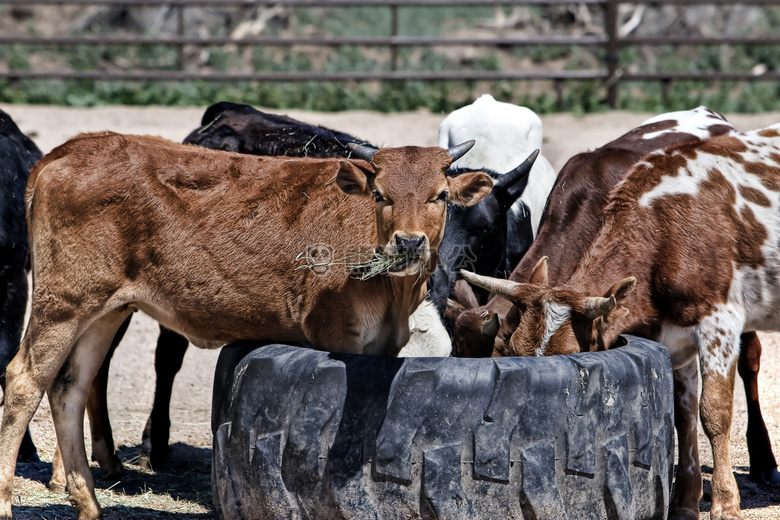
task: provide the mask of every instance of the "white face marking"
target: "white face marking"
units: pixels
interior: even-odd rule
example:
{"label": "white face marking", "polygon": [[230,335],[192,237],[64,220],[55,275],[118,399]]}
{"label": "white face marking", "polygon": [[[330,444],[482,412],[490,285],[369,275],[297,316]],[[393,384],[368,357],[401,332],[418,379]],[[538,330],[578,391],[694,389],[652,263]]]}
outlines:
{"label": "white face marking", "polygon": [[546,302],[544,306],[545,308],[545,329],[540,346],[536,350],[536,356],[543,356],[550,339],[570,317],[571,313],[570,307],[556,302]]}
{"label": "white face marking", "polygon": [[675,120],[677,123],[674,127],[664,130],[648,133],[643,135],[643,139],[653,139],[665,134],[672,133],[686,133],[694,135],[703,140],[709,138],[711,134],[709,130],[711,126],[718,125],[729,124],[726,120],[715,114],[705,107],[701,106],[693,110],[673,112],[662,114],[649,119],[639,126],[648,124],[670,120]]}

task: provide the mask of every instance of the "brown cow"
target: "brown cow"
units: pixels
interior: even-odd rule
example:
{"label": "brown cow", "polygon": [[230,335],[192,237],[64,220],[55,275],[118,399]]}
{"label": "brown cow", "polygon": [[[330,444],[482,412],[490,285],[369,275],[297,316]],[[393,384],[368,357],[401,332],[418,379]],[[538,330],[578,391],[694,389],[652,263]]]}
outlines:
{"label": "brown cow", "polygon": [[[610,192],[645,155],[736,130],[721,116],[702,106],[692,110],[662,114],[595,150],[578,154],[569,159],[558,175],[542,216],[537,237],[526,254],[510,275],[510,280],[521,282],[528,281],[534,266],[545,255],[550,259],[549,276],[553,283],[561,283],[571,275],[603,223],[603,210],[607,203]],[[461,285],[459,303],[466,304],[467,310],[457,304],[448,312],[454,321],[453,339],[454,355],[461,357],[483,357],[492,355],[494,345],[501,351],[516,328],[511,303],[502,297],[494,297],[484,306],[471,305],[465,289]]]}
{"label": "brown cow", "polygon": [[[668,346],[678,380],[688,384],[676,386],[676,418],[681,449],[674,494],[670,518],[697,518],[702,486],[697,447],[697,411],[701,413],[703,428],[711,443],[714,458],[711,519],[741,519],[738,488],[731,470],[729,447],[734,385],[742,331],[780,330],[780,178],[780,125],[741,134],[730,133],[648,156],[633,168],[611,195],[602,227],[572,276],[554,288],[546,284],[546,261],[540,261],[533,284],[464,275],[471,281],[513,301],[519,320],[507,348],[513,353],[552,350],[559,352],[598,350],[615,345],[618,334],[631,333],[657,340]],[[702,377],[701,403],[697,406],[696,357]]]}
{"label": "brown cow", "polygon": [[[660,114],[615,140],[595,150],[575,155],[568,161],[559,174],[544,213],[537,239],[509,278],[515,281],[528,281],[531,271],[542,256],[550,258],[549,275],[552,284],[562,283],[573,273],[583,253],[593,240],[603,222],[603,208],[607,205],[608,194],[624,177],[631,167],[647,154],[712,136],[737,131],[724,119],[703,106],[692,110]],[[780,484],[780,476],[758,400],[758,373],[760,365],[761,345],[755,332],[745,332],[741,339],[739,373],[743,379],[748,406],[748,425],[746,437],[750,459],[750,476],[753,481]],[[459,313],[457,309],[450,309],[451,316],[457,315],[454,327],[454,351],[457,356],[490,356],[495,345],[501,352],[516,327],[516,318],[511,302],[499,297],[494,298],[485,306],[470,305],[467,294],[459,299],[472,309]],[[677,385],[686,386],[686,381],[676,381]]]}
{"label": "brown cow", "polygon": [[[31,174],[27,193],[34,280],[30,322],[18,354],[8,366],[6,403],[0,435],[0,517],[10,517],[13,476],[19,440],[47,389],[70,494],[81,520],[101,517],[84,446],[83,419],[87,391],[118,327],[132,311],[141,310],[202,348],[214,348],[240,339],[291,342],[334,351],[394,355],[409,338],[409,316],[422,300],[445,225],[447,201],[474,205],[491,191],[492,178],[478,172],[454,178],[444,177],[451,162],[469,149],[473,141],[451,149],[408,147],[376,150],[358,146],[356,152],[370,162],[335,159],[296,159],[261,157],[207,150],[154,138],[105,133],[78,136],[44,157]],[[389,261],[384,274],[363,280],[338,261],[367,253]],[[327,249],[334,257],[330,264],[299,262]]]}

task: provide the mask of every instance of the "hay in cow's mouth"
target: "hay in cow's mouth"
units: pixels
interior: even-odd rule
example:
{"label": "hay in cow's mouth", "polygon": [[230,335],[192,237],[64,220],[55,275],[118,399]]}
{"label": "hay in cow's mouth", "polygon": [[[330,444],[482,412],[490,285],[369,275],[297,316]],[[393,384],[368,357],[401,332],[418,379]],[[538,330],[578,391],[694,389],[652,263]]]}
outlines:
{"label": "hay in cow's mouth", "polygon": [[295,262],[308,261],[308,265],[300,265],[294,269],[319,269],[337,266],[343,266],[352,273],[355,279],[366,280],[386,272],[396,272],[406,268],[411,263],[420,258],[411,258],[406,255],[390,255],[375,249],[372,253],[356,253],[337,259],[330,260],[326,262],[319,262],[304,252],[298,254]]}

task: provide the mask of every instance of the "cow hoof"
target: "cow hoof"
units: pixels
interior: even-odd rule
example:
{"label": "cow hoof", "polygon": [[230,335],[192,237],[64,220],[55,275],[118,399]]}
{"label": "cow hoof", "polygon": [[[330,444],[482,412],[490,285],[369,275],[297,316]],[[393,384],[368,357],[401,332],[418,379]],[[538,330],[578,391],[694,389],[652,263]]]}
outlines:
{"label": "cow hoof", "polygon": [[48,484],[50,491],[54,493],[65,494],[67,491],[65,483],[55,482],[54,480],[50,480]]}
{"label": "cow hoof", "polygon": [[699,520],[699,512],[686,509],[676,509],[669,512],[668,520]]}
{"label": "cow hoof", "polygon": [[780,485],[780,473],[777,468],[778,467],[774,467],[770,469],[751,471],[749,475],[750,480],[755,483],[767,485]]}
{"label": "cow hoof", "polygon": [[160,450],[154,450],[151,454],[145,453],[140,454],[139,465],[143,468],[152,471],[164,467],[169,457],[169,452],[166,448],[161,454]]}
{"label": "cow hoof", "polygon": [[155,466],[152,462],[150,455],[147,453],[140,453],[138,460],[138,465],[145,470],[154,471]]}
{"label": "cow hoof", "polygon": [[124,474],[124,470],[121,462],[118,457],[114,456],[105,464],[100,466],[101,478],[105,480],[120,479]]}

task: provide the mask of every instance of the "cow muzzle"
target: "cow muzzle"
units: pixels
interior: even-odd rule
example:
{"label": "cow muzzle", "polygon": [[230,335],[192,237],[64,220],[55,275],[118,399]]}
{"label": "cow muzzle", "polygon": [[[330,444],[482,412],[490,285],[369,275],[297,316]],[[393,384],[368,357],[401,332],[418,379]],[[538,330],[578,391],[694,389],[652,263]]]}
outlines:
{"label": "cow muzzle", "polygon": [[421,269],[423,265],[430,258],[430,254],[427,237],[423,234],[407,234],[395,233],[385,249],[384,253],[389,256],[395,258],[395,262],[388,270],[389,273],[398,275],[415,274]]}

